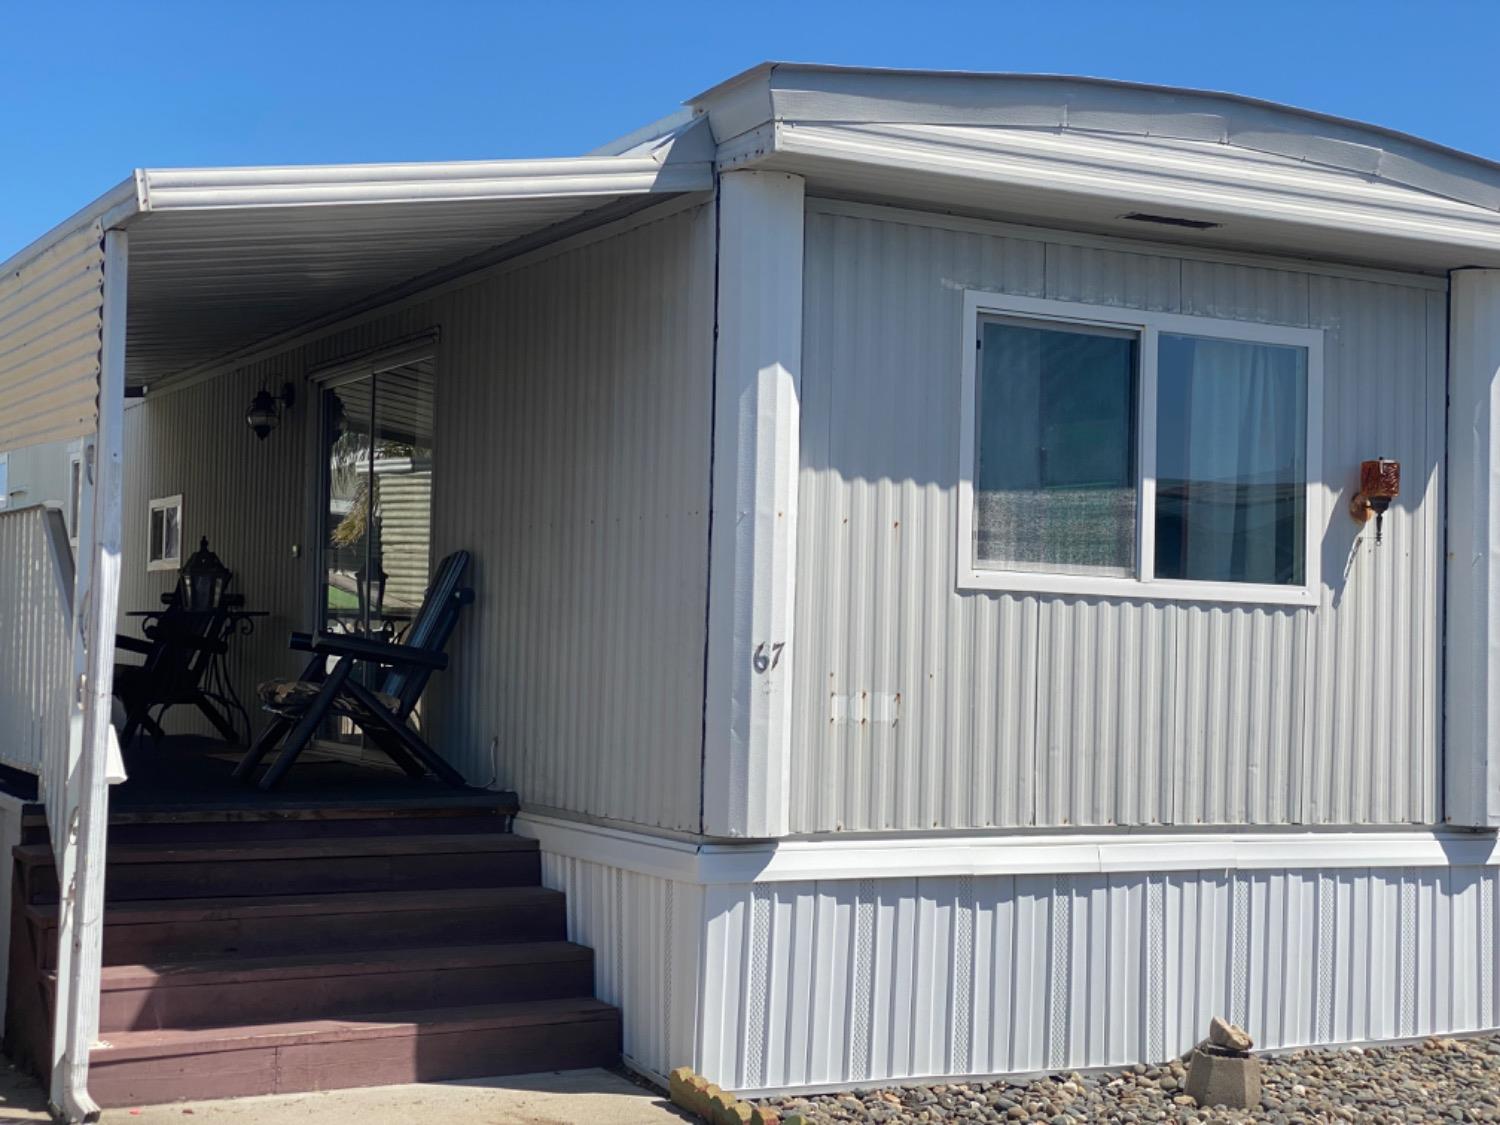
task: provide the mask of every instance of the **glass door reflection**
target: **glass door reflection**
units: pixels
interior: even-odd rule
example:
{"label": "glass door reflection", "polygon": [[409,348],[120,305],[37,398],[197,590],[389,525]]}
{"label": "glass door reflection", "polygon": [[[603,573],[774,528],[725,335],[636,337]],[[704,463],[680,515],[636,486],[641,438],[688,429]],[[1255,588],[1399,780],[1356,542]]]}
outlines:
{"label": "glass door reflection", "polygon": [[[324,519],[321,607],[323,629],[379,640],[401,640],[421,604],[428,577],[431,552],[432,470],[434,414],[434,363],[425,359],[339,382],[323,390],[323,417]],[[361,739],[348,720],[336,720],[326,734],[344,745],[360,745]],[[371,687],[378,689],[379,670],[367,669]]]}

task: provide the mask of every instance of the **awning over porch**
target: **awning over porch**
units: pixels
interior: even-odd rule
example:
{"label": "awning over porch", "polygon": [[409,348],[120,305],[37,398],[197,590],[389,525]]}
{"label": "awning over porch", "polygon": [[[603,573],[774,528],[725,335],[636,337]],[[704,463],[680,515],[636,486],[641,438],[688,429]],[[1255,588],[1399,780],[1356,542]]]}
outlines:
{"label": "awning over porch", "polygon": [[329,321],[523,252],[541,236],[593,224],[671,194],[711,188],[713,143],[704,120],[695,120],[648,144],[618,155],[480,162],[169,170],[142,170],[0,266],[0,450],[83,436],[94,431],[103,319],[103,231],[123,228],[129,235],[128,319],[125,327],[126,385],[156,384],[207,373]]}
{"label": "awning over porch", "polygon": [[[0,450],[85,438],[79,477],[76,578],[55,577],[40,534],[0,536],[0,571],[48,580],[0,595],[0,619],[16,652],[48,652],[46,683],[34,691],[16,661],[1,669],[13,698],[46,699],[56,710],[38,718],[34,705],[0,708],[0,742],[30,750],[13,764],[41,777],[60,890],[51,1098],[70,1121],[90,1120],[98,1111],[87,1090],[89,1052],[97,1037],[114,643],[121,574],[124,400],[128,387],[190,381],[226,371],[322,325],[445,283],[668,196],[712,188],[714,147],[705,121],[691,121],[625,152],[563,159],[420,164],[141,171],[0,266]],[[72,592],[72,612],[23,615],[16,608],[36,600],[39,584],[44,594]],[[11,527],[29,531],[49,512],[33,509],[5,513]]]}

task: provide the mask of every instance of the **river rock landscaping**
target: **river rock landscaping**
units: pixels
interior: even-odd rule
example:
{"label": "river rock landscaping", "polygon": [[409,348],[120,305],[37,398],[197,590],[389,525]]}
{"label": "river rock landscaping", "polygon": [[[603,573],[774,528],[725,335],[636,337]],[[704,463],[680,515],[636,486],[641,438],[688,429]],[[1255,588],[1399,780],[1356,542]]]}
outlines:
{"label": "river rock landscaping", "polygon": [[1199,1106],[1183,1092],[1187,1070],[1186,1059],[1114,1072],[1063,1075],[1032,1080],[900,1087],[868,1092],[781,1098],[766,1101],[789,1124],[800,1114],[810,1123],[1006,1122],[1045,1122],[1049,1125],[1073,1125],[1077,1122],[1242,1122],[1312,1123],[1331,1122],[1500,1122],[1500,1035],[1460,1039],[1431,1039],[1412,1045],[1304,1051],[1262,1058],[1263,1105],[1251,1111]]}

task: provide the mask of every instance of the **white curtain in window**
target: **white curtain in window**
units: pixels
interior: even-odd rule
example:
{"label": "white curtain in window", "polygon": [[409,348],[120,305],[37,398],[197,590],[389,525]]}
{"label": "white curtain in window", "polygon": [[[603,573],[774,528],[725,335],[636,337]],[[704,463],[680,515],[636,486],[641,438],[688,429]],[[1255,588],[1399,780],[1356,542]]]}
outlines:
{"label": "white curtain in window", "polygon": [[1306,352],[1298,348],[1166,335],[1160,341],[1158,436],[1158,577],[1296,585],[1303,580],[1305,545]]}

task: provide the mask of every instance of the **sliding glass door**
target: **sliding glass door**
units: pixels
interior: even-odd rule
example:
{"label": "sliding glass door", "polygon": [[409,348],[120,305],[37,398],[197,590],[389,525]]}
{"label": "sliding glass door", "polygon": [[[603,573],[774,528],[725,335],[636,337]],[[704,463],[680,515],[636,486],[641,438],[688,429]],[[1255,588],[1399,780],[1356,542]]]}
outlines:
{"label": "sliding glass door", "polygon": [[[322,419],[323,519],[320,604],[323,629],[380,640],[400,640],[420,607],[431,564],[432,463],[434,410],[434,363],[427,358],[326,385],[322,392]],[[360,739],[344,719],[325,734],[342,743],[358,745]]]}

